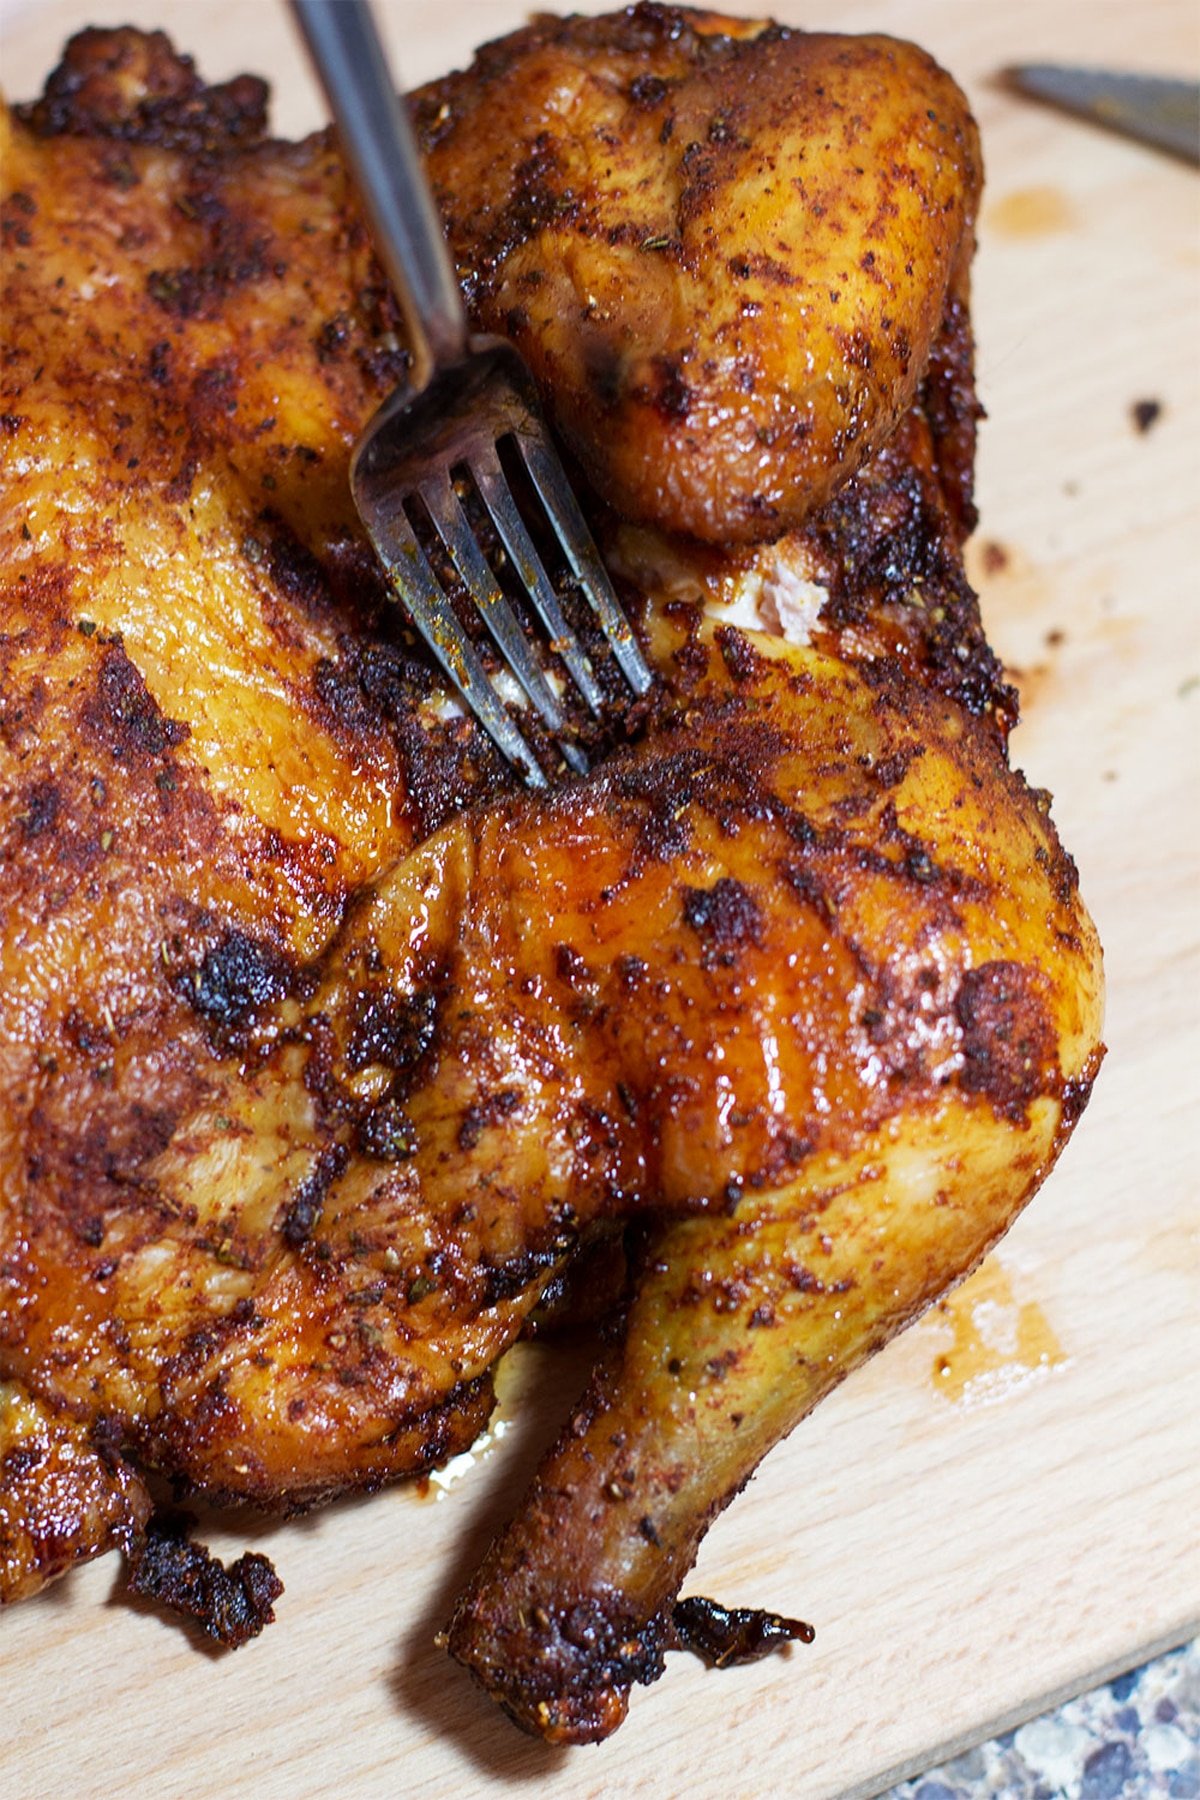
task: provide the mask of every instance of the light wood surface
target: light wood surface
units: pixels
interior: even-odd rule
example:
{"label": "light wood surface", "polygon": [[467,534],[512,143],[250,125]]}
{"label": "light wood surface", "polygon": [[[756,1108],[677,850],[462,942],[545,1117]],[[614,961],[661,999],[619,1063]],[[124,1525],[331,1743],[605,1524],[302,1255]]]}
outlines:
{"label": "light wood surface", "polygon": [[[968,89],[983,130],[989,177],[975,294],[981,389],[989,413],[979,458],[982,523],[971,557],[993,642],[1022,678],[1026,707],[1013,758],[1056,796],[1055,813],[1107,948],[1109,1060],[1065,1160],[976,1282],[886,1350],[780,1447],[707,1540],[691,1589],[812,1619],[815,1645],[723,1676],[677,1656],[608,1746],[555,1754],[517,1736],[432,1645],[452,1592],[505,1512],[580,1369],[525,1350],[506,1379],[499,1440],[443,1491],[396,1491],[272,1529],[226,1520],[209,1537],[217,1549],[265,1548],[287,1584],[275,1627],[236,1656],[207,1655],[177,1627],[121,1598],[115,1558],[91,1566],[0,1620],[0,1796],[466,1796],[529,1792],[566,1797],[865,1794],[1189,1634],[1200,1617],[1200,1426],[1200,1213],[1197,1208],[1200,612],[1200,179],[1193,170],[1009,96],[993,76],[1013,60],[1070,60],[1197,74],[1200,34],[1192,0],[1009,0],[1003,7],[978,0],[781,0],[776,15],[796,24],[889,30],[929,46]],[[319,111],[281,8],[264,0],[119,0],[111,21],[164,25],[212,79],[249,67],[273,78],[280,131],[302,131]],[[384,21],[405,78],[420,81],[521,20],[518,0],[390,0]],[[2,0],[3,82],[14,98],[35,93],[69,29],[110,16],[97,0]],[[1163,405],[1151,431],[1136,431],[1130,407],[1143,398]]]}

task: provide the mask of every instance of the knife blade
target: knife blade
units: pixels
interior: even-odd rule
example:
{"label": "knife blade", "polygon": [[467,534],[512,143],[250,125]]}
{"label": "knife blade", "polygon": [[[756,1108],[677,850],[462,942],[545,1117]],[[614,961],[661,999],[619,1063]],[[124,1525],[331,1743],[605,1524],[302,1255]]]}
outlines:
{"label": "knife blade", "polygon": [[1049,103],[1185,159],[1200,167],[1200,82],[1187,80],[1047,64],[1031,64],[1012,66],[1004,72],[1008,81],[1024,94]]}

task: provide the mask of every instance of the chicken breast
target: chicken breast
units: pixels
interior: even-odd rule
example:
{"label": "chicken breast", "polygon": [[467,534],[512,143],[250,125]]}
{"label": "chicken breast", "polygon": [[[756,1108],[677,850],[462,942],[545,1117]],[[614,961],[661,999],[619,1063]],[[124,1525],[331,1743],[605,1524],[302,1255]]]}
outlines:
{"label": "chicken breast", "polygon": [[[647,5],[609,21],[540,22],[413,103],[479,323],[506,325],[529,353],[564,433],[600,492],[595,522],[658,677],[650,698],[597,753],[592,774],[529,795],[449,699],[390,599],[349,502],[348,459],[356,434],[408,368],[401,332],[331,138],[265,139],[261,83],[207,89],[161,36],[92,31],[73,41],[41,100],[4,117],[5,346],[0,579],[0,1597],[15,1600],[85,1556],[123,1544],[143,1583],[236,1644],[266,1622],[278,1586],[251,1557],[224,1577],[152,1517],[146,1481],[287,1509],[428,1469],[471,1442],[489,1415],[495,1362],[566,1275],[586,1303],[590,1250],[627,1238],[629,1277],[612,1337],[572,1423],[455,1612],[447,1643],[520,1724],[556,1742],[605,1736],[683,1630],[673,1604],[705,1527],[769,1449],[832,1385],[977,1262],[1043,1181],[1081,1112],[1100,1058],[1100,950],[1043,796],[1007,767],[1013,704],[962,571],[976,411],[965,295],[978,165],[965,105],[942,73],[906,46],[788,34]],[[708,226],[668,255],[622,236],[707,157]],[[793,222],[795,283],[728,272],[770,202]],[[596,315],[560,296],[602,282],[627,292],[637,332],[603,314],[623,374],[598,411]],[[573,83],[591,173],[555,188],[574,153],[555,138],[532,206],[529,167]],[[640,377],[712,333],[727,347],[693,357],[707,397],[663,407]],[[842,301],[817,302],[814,255],[838,264],[857,231]],[[842,380],[854,331],[872,346],[869,377]],[[497,154],[496,108],[526,121]]]}

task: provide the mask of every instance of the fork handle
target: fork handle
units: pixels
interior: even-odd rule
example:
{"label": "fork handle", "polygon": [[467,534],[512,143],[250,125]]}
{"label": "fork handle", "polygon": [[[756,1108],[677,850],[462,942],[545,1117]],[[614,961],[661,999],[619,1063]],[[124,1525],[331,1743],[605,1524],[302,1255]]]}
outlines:
{"label": "fork handle", "polygon": [[291,0],[292,9],[327,97],[345,156],[370,220],[375,246],[402,306],[414,356],[414,387],[425,387],[435,368],[458,361],[466,352],[468,328],[464,307],[440,222],[402,99],[398,96],[367,0]]}

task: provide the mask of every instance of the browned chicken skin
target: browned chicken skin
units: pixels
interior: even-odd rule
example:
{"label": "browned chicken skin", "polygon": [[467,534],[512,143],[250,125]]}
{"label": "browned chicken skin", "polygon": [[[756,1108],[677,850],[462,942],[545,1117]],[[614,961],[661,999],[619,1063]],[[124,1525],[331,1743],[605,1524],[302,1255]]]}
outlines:
{"label": "browned chicken skin", "polygon": [[889,437],[914,398],[955,284],[966,281],[980,178],[978,136],[961,92],[917,47],[882,37],[825,36],[651,5],[597,20],[542,20],[483,51],[470,71],[431,85],[418,99],[416,116],[466,292],[483,326],[512,336],[552,395],[553,415],[598,492],[622,514],[725,546],[797,526]]}
{"label": "browned chicken skin", "polygon": [[[182,1550],[154,1526],[139,1469],[220,1498],[291,1507],[428,1468],[471,1441],[488,1415],[495,1361],[588,1247],[632,1226],[626,1322],[528,1499],[457,1607],[448,1644],[520,1723],[555,1741],[605,1736],[673,1641],[672,1605],[706,1525],[768,1450],[841,1377],[978,1260],[1042,1181],[1084,1105],[1099,1056],[1099,948],[1044,801],[1005,765],[1013,698],[984,639],[958,551],[970,523],[974,419],[965,282],[978,174],[970,116],[946,76],[906,45],[790,35],[649,6],[609,21],[540,22],[414,101],[478,319],[521,340],[568,440],[612,511],[596,517],[659,676],[656,692],[588,778],[531,798],[448,702],[384,595],[348,500],[349,446],[406,366],[395,319],[331,141],[265,142],[258,83],[207,91],[161,37],[84,33],[37,104],[4,121],[5,342],[0,659],[0,1599],[16,1599],[86,1555],[123,1543],[142,1581],[237,1643],[271,1614],[264,1571],[174,1573]],[[727,266],[767,199],[729,198],[760,169],[805,166],[820,139],[820,205],[788,175],[797,281],[858,231],[841,302]],[[564,304],[571,282],[622,288],[638,327],[635,357],[616,309]],[[697,380],[674,410],[645,380],[689,344]],[[647,249],[664,195],[708,237]],[[568,141],[524,94],[576,93]],[[841,105],[872,149],[848,179]],[[912,179],[880,182],[881,143]],[[502,156],[496,111],[518,105]],[[686,168],[704,195],[683,207]]]}

